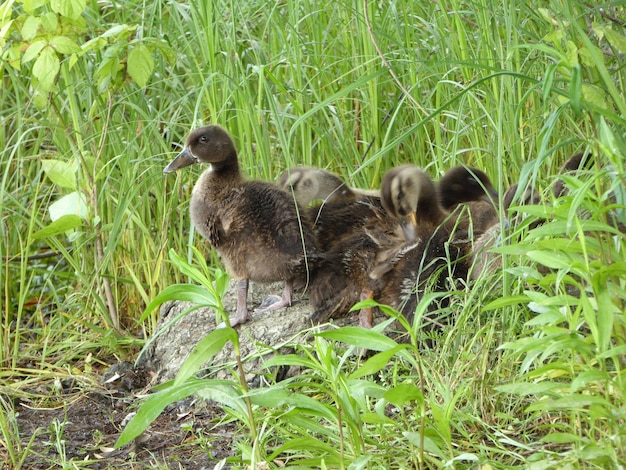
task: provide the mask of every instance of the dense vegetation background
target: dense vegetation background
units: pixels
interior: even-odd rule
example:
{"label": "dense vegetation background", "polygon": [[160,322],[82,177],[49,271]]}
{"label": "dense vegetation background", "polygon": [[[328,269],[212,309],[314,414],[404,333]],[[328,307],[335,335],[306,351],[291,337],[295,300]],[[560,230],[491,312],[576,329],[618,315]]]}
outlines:
{"label": "dense vegetation background", "polygon": [[[524,465],[617,468],[625,463],[626,264],[623,233],[615,228],[624,218],[624,160],[626,16],[622,2],[480,0],[315,2],[310,0],[179,2],[4,0],[0,5],[0,153],[0,244],[2,303],[0,330],[0,386],[4,394],[16,395],[34,383],[53,383],[70,375],[88,377],[91,363],[108,363],[113,356],[133,359],[145,338],[154,333],[157,310],[142,318],[145,307],[168,286],[188,280],[169,256],[170,249],[192,262],[195,247],[206,251],[206,244],[191,231],[186,206],[198,169],[165,179],[161,172],[193,126],[217,122],[236,138],[244,170],[252,177],[274,180],[283,169],[298,164],[317,165],[339,173],[352,185],[373,189],[390,166],[412,161],[436,177],[459,162],[485,169],[501,193],[514,182],[541,190],[546,204],[524,210],[533,217],[546,217],[550,222],[530,231],[524,222],[503,244],[503,267],[464,288],[450,304],[456,320],[431,350],[421,348],[418,330],[411,347],[384,351],[364,369],[335,338],[318,337],[306,352],[308,371],[293,384],[275,385],[284,395],[297,389],[303,400],[253,401],[240,418],[251,440],[241,443],[241,461],[360,468],[472,466],[507,468]],[[562,162],[578,151],[593,151],[595,165],[583,178],[565,177],[568,194],[556,201],[550,190]],[[12,426],[11,400],[1,399],[0,440],[9,461],[19,462],[20,440]],[[298,406],[309,396],[326,405],[322,410]]]}

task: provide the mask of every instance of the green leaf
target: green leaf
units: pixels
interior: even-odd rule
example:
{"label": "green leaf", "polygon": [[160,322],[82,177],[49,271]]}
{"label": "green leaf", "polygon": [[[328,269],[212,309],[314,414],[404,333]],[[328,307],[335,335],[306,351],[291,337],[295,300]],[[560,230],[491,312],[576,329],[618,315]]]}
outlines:
{"label": "green leaf", "polygon": [[20,33],[23,40],[27,42],[36,37],[38,29],[41,23],[41,18],[33,16],[28,16],[24,22],[21,29]]}
{"label": "green leaf", "polygon": [[[423,450],[427,452],[438,456],[443,459],[444,454],[440,448],[435,442],[434,440],[426,436],[425,436],[423,440]],[[402,433],[405,438],[413,445],[419,448],[421,447],[421,436],[419,433],[411,432],[406,431]]]}
{"label": "green leaf", "polygon": [[47,32],[52,33],[56,33],[58,26],[58,18],[56,14],[52,12],[47,12],[41,16],[41,24]]}
{"label": "green leaf", "polygon": [[141,44],[138,44],[130,50],[127,61],[128,65],[128,72],[132,79],[141,87],[143,87],[147,84],[152,72],[154,65],[153,59],[150,51],[147,47]]}
{"label": "green leaf", "polygon": [[523,396],[532,395],[544,395],[548,394],[553,395],[551,392],[558,390],[562,390],[565,384],[544,381],[544,382],[535,383],[527,382],[514,382],[498,386],[495,387],[495,390],[501,393]]}
{"label": "green leaf", "polygon": [[225,344],[230,341],[238,348],[239,339],[236,331],[232,328],[220,328],[214,330],[202,339],[194,348],[181,366],[174,382],[175,386],[184,382],[190,377],[194,375],[202,366],[213,358],[218,352],[222,350]]}
{"label": "green leaf", "polygon": [[69,38],[65,36],[56,36],[51,39],[50,43],[59,53],[64,54],[71,54],[76,53],[82,51],[79,45]]}
{"label": "green leaf", "polygon": [[483,311],[494,310],[513,305],[517,305],[524,304],[528,302],[528,297],[524,295],[519,295],[517,296],[509,296],[496,299],[492,301],[483,307]]}
{"label": "green leaf", "polygon": [[141,405],[136,414],[126,426],[115,444],[116,449],[121,447],[134,439],[147,429],[147,428],[160,414],[166,406],[172,403],[183,399],[209,386],[208,380],[190,379],[185,383],[176,387],[170,387],[148,397],[145,402]]}
{"label": "green leaf", "polygon": [[419,404],[423,404],[424,398],[420,388],[412,384],[404,383],[395,386],[388,390],[383,396],[384,399],[398,407],[402,406],[409,401],[415,401]]}
{"label": "green leaf", "polygon": [[50,5],[53,11],[61,15],[69,18],[74,20],[78,19],[86,8],[86,0],[51,0]]}
{"label": "green leaf", "polygon": [[70,230],[78,228],[82,225],[82,221],[80,217],[76,215],[71,214],[69,215],[65,215],[56,220],[42,229],[36,232],[31,236],[35,240],[50,237],[66,233]]}
{"label": "green leaf", "polygon": [[582,72],[580,68],[580,64],[575,64],[572,68],[572,75],[570,79],[569,86],[569,97],[572,108],[576,114],[580,114],[582,106],[582,97],[583,93],[582,78]]}
{"label": "green leaf", "polygon": [[214,308],[222,308],[217,303],[214,296],[203,287],[191,284],[178,284],[168,286],[159,293],[147,306],[141,316],[139,321],[143,322],[148,315],[158,306],[168,301],[173,300],[192,302],[198,306],[204,306]]}
{"label": "green leaf", "polygon": [[34,65],[32,71],[33,75],[38,81],[38,89],[43,92],[46,93],[50,91],[57,77],[60,67],[60,62],[55,50],[51,47],[45,47],[41,52]]}
{"label": "green leaf", "polygon": [[626,54],[626,36],[625,36],[611,29],[607,28],[604,31],[606,38],[613,48],[622,54]]}
{"label": "green leaf", "polygon": [[88,211],[85,196],[81,193],[75,191],[58,200],[49,206],[49,211],[51,220],[54,221],[65,215],[76,215],[83,219],[87,220]]}
{"label": "green leaf", "polygon": [[76,174],[77,168],[75,161],[70,163],[61,160],[51,159],[42,159],[42,168],[51,181],[58,186],[68,189],[76,189]]}
{"label": "green leaf", "polygon": [[[34,14],[36,9],[42,6],[48,2],[48,0],[23,0],[23,5],[24,11],[30,14]],[[7,2],[8,5],[10,5],[10,2]]]}
{"label": "green leaf", "polygon": [[601,397],[585,394],[573,394],[561,398],[541,400],[532,404],[526,408],[527,412],[537,411],[560,410],[566,409],[577,410],[581,410],[591,405],[599,405],[609,407],[611,406],[609,402]]}
{"label": "green leaf", "polygon": [[384,351],[397,346],[396,342],[388,337],[380,333],[360,327],[343,327],[334,330],[330,330],[316,335],[355,346],[376,351]]}
{"label": "green leaf", "polygon": [[402,344],[392,348],[378,353],[369,358],[365,363],[354,372],[349,375],[349,379],[355,379],[374,374],[386,367],[392,357],[398,352],[409,347],[407,344]]}
{"label": "green leaf", "polygon": [[31,43],[23,54],[21,63],[24,64],[37,57],[40,52],[47,44],[47,41],[42,40]]}

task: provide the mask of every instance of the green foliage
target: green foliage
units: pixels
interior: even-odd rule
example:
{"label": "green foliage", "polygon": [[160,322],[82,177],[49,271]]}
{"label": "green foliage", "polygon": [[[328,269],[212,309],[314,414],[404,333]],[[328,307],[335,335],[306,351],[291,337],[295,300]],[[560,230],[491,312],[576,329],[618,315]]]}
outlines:
{"label": "green foliage", "polygon": [[[457,163],[484,168],[502,193],[510,184],[531,185],[546,196],[562,162],[576,151],[592,150],[597,165],[584,175],[562,177],[570,193],[561,199],[522,209],[530,217],[549,221],[531,230],[527,224],[502,238],[502,267],[450,297],[454,323],[433,336],[418,328],[433,294],[420,304],[407,344],[397,344],[377,332],[342,329],[315,335],[292,355],[269,360],[266,366],[295,363],[303,372],[285,382],[250,392],[242,379],[220,382],[190,377],[222,345],[238,342],[227,327],[201,344],[178,381],[159,391],[126,433],[125,440],[157,415],[162,405],[194,391],[221,402],[247,431],[237,462],[286,461],[305,467],[389,468],[575,466],[617,467],[624,464],[624,239],[616,223],[624,223],[624,115],[624,6],[618,3],[481,1],[421,2],[337,2],[322,6],[310,0],[223,2],[126,2],[122,5],[78,0],[4,0],[0,5],[0,153],[0,252],[3,295],[0,329],[0,363],[10,380],[62,366],[91,352],[105,356],[136,351],[135,333],[154,337],[157,305],[168,299],[185,299],[214,307],[220,316],[225,277],[191,229],[186,206],[196,174],[162,178],[162,169],[192,126],[212,122],[224,125],[235,137],[243,169],[252,177],[271,180],[289,165],[317,165],[339,173],[352,185],[376,188],[387,167],[413,161],[435,177]],[[4,447],[14,444],[8,458],[17,468],[28,447],[15,434],[8,411],[0,420]],[[375,353],[365,362],[355,353],[364,346]]]}

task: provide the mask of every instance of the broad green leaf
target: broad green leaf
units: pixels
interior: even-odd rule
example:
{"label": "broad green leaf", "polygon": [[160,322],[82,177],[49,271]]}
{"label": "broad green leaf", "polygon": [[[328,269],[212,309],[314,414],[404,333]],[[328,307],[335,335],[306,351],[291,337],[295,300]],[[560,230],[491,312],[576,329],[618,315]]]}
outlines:
{"label": "broad green leaf", "polygon": [[222,350],[225,344],[229,341],[238,346],[238,336],[235,330],[231,328],[220,328],[214,330],[202,339],[194,348],[185,360],[180,369],[174,382],[175,386],[184,382],[190,377],[194,375],[202,366],[213,358],[218,352]]}
{"label": "broad green leaf", "polygon": [[38,81],[38,89],[43,92],[49,92],[51,89],[57,77],[60,67],[60,62],[56,53],[52,47],[44,47],[42,50],[33,67],[33,75]]}
{"label": "broad green leaf", "polygon": [[50,0],[50,5],[53,11],[61,15],[69,18],[74,20],[78,19],[86,8],[86,0]]}
{"label": "broad green leaf", "polygon": [[[35,12],[35,10],[40,7],[46,4],[49,0],[23,0],[23,5],[24,11],[30,14],[36,13]],[[6,3],[10,5],[10,1]]]}
{"label": "broad green leaf", "polygon": [[52,159],[42,159],[42,168],[50,180],[55,184],[63,188],[76,190],[76,171],[77,169],[75,161],[70,163],[60,160]]}
{"label": "broad green leaf", "polygon": [[410,401],[415,401],[419,404],[423,404],[424,398],[420,388],[412,384],[403,383],[391,388],[383,395],[384,399],[398,407],[402,407],[406,403]]}
{"label": "broad green leaf", "polygon": [[88,211],[85,196],[81,193],[75,191],[58,200],[49,206],[49,211],[51,220],[54,221],[65,215],[76,215],[85,220],[87,220]]}
{"label": "broad green leaf", "polygon": [[360,327],[344,327],[333,330],[331,330],[317,334],[319,336],[348,344],[358,347],[365,348],[376,351],[384,351],[397,346],[396,342],[388,337],[380,333]]}
{"label": "broad green leaf", "polygon": [[141,87],[143,87],[147,84],[152,72],[154,65],[153,59],[150,51],[147,47],[141,44],[138,44],[130,50],[127,61],[128,67],[128,72],[132,79]]}
{"label": "broad green leaf", "polygon": [[69,38],[65,36],[56,36],[51,39],[50,43],[60,54],[72,54],[81,51],[81,47]]}
{"label": "broad green leaf", "polygon": [[249,393],[250,400],[254,404],[265,408],[278,409],[286,406],[309,411],[318,416],[322,416],[332,422],[336,420],[336,411],[333,407],[307,395],[291,392],[281,387],[272,387],[270,388],[263,388],[254,390]]}
{"label": "broad green leaf", "polygon": [[62,216],[42,229],[36,232],[32,235],[32,239],[40,239],[63,234],[82,225],[82,221],[79,216],[70,214]]}
{"label": "broad green leaf", "polygon": [[47,12],[41,16],[41,23],[45,30],[50,33],[56,33],[58,26],[58,18],[56,14],[52,12]]}
{"label": "broad green leaf", "polygon": [[41,23],[41,18],[33,16],[28,16],[24,22],[21,29],[20,33],[24,41],[29,41],[37,36],[37,31]]}
{"label": "broad green leaf", "polygon": [[590,382],[604,382],[608,385],[612,379],[606,372],[595,369],[591,369],[581,373],[572,381],[570,391],[573,393],[577,392],[580,389],[587,386]]}
{"label": "broad green leaf", "polygon": [[607,28],[603,30],[606,38],[611,45],[615,49],[622,54],[626,54],[626,36],[623,35],[611,29]]}
{"label": "broad green leaf", "polygon": [[[423,450],[427,452],[431,453],[442,458],[444,457],[444,454],[435,441],[427,436],[424,436],[423,443]],[[402,433],[405,438],[413,445],[420,448],[422,442],[420,434],[415,432],[407,432]]]}
{"label": "broad green leaf", "polygon": [[21,63],[24,64],[32,60],[40,54],[41,50],[47,45],[47,41],[42,40],[31,43],[23,54]]}
{"label": "broad green leaf", "polygon": [[378,353],[372,356],[360,367],[356,371],[349,375],[349,379],[355,379],[374,374],[386,367],[392,357],[401,350],[410,347],[406,344],[402,344],[395,347]]}

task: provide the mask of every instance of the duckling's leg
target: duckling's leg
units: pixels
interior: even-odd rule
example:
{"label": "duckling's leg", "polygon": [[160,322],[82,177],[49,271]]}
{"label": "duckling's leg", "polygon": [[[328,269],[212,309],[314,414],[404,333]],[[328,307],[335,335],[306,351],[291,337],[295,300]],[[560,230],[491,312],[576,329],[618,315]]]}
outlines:
{"label": "duckling's leg", "polygon": [[247,303],[248,289],[249,283],[248,279],[242,279],[238,281],[237,301],[236,314],[235,318],[231,322],[231,327],[244,323],[252,319],[252,317],[249,312],[247,308]]}
{"label": "duckling's leg", "polygon": [[[371,306],[366,308],[362,308],[359,312],[359,326],[364,327],[362,328],[372,329],[373,323],[373,312]],[[373,291],[369,289],[364,289],[361,291],[360,298],[361,301],[369,299],[373,299]]]}
{"label": "duckling's leg", "polygon": [[274,310],[285,307],[291,306],[293,290],[293,280],[287,280],[285,284],[282,296],[274,295],[266,297],[262,303],[260,307],[255,309],[255,313],[262,313]]}

